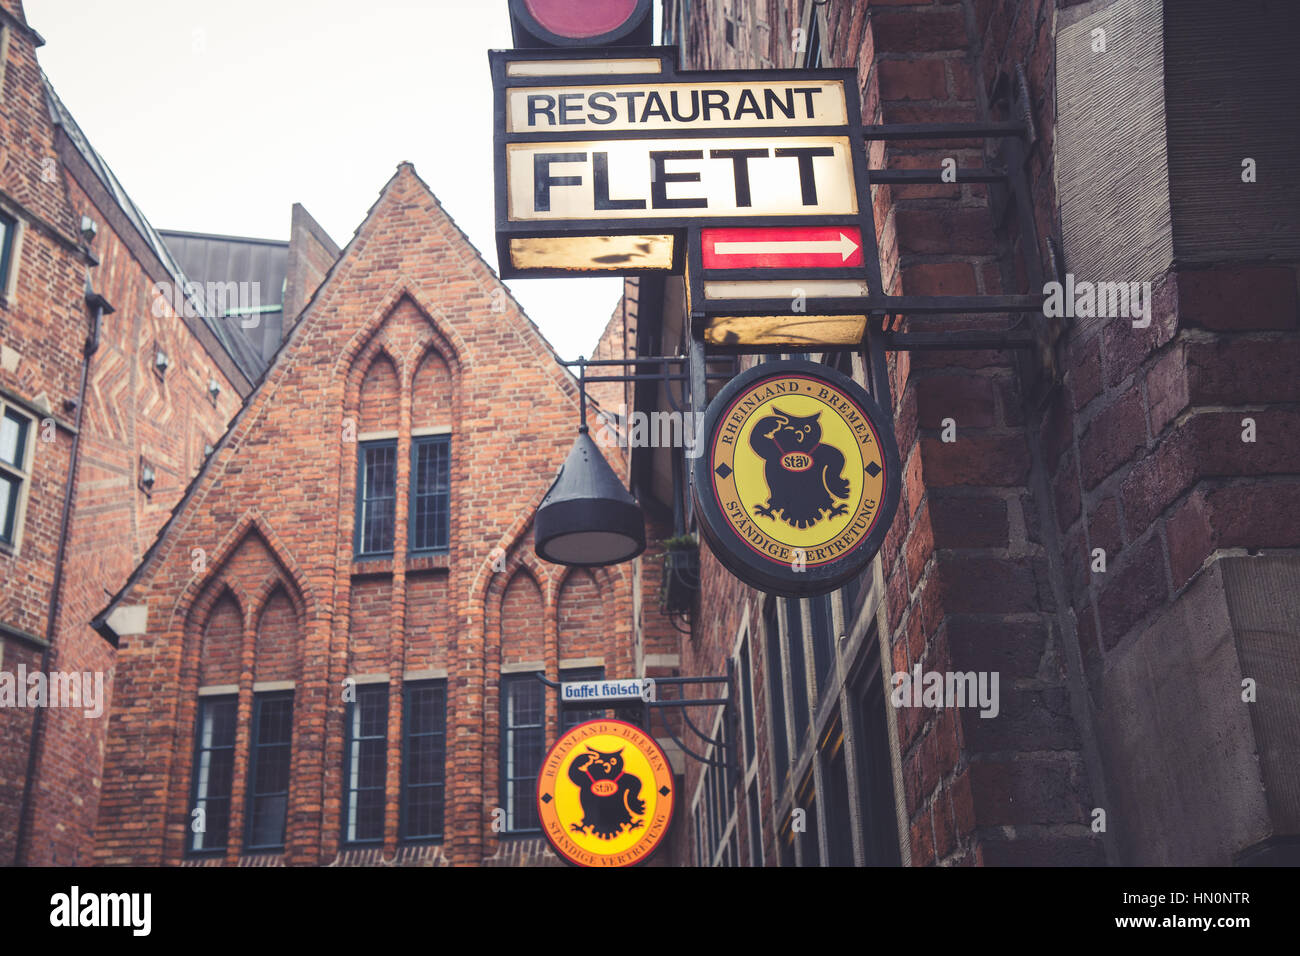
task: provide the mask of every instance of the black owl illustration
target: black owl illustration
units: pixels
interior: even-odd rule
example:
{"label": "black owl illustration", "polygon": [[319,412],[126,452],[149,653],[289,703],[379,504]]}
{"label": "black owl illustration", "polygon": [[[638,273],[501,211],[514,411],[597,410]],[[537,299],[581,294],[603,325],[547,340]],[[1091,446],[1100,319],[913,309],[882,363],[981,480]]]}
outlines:
{"label": "black owl illustration", "polygon": [[633,821],[633,815],[645,814],[645,803],[638,797],[643,783],[636,775],[625,772],[622,750],[605,753],[587,747],[586,752],[576,757],[568,769],[568,777],[580,790],[580,801],[584,815],[582,822],[571,824],[571,829],[580,832],[589,831],[600,839],[611,840],[625,830],[629,831],[642,827],[643,821]]}
{"label": "black owl illustration", "polygon": [[765,462],[764,474],[769,490],[768,506],[754,509],[757,515],[784,520],[795,528],[809,528],[820,520],[848,512],[848,507],[835,501],[848,498],[850,485],[842,475],[846,459],[840,450],[821,441],[820,413],[799,418],[772,407],[773,414],[759,421],[750,435],[750,446]]}

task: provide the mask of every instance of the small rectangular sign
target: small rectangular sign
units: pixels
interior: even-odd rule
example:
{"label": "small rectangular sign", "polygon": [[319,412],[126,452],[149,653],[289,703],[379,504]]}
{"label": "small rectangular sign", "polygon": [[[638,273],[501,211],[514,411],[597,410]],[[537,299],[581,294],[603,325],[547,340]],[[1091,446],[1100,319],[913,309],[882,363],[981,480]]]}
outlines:
{"label": "small rectangular sign", "polygon": [[701,230],[702,264],[705,269],[798,268],[834,268],[860,266],[863,262],[860,228],[852,226],[800,226],[802,227],[708,228]]}
{"label": "small rectangular sign", "polygon": [[649,681],[640,679],[610,680],[567,682],[561,683],[561,702],[570,704],[595,701],[640,700],[644,698]]}
{"label": "small rectangular sign", "polygon": [[515,133],[544,132],[603,132],[639,130],[667,132],[686,129],[748,130],[770,128],[846,126],[847,117],[842,83],[801,80],[786,82],[743,82],[638,84],[510,88],[506,91],[508,132]]}
{"label": "small rectangular sign", "polygon": [[848,137],[694,138],[511,143],[505,148],[510,221],[689,219],[693,218],[852,215],[857,211],[852,149]]}

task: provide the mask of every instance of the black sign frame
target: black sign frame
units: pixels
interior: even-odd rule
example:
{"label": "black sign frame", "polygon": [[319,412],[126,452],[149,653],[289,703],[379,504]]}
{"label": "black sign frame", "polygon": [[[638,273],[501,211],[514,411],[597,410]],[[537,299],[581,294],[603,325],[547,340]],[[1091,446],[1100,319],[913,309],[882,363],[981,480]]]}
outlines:
{"label": "black sign frame", "polygon": [[[657,59],[662,72],[595,75],[588,73],[507,78],[506,67],[510,62],[583,59],[581,49],[491,50],[489,56],[494,93],[494,191],[498,271],[502,279],[589,276],[629,276],[685,273],[688,246],[698,243],[698,232],[688,238],[691,228],[741,228],[793,226],[853,226],[861,234],[864,267],[848,269],[744,270],[749,278],[835,278],[837,273],[867,280],[872,291],[880,292],[879,263],[866,153],[861,147],[864,131],[855,69],[689,71],[679,69],[677,47],[622,47],[591,52],[606,59]],[[849,140],[857,212],[853,214],[818,214],[762,217],[685,215],[678,217],[642,217],[537,221],[511,221],[509,215],[506,146],[513,143],[619,141],[638,139],[685,139],[770,138],[777,141],[791,137],[839,137]],[[509,132],[506,89],[605,84],[652,86],[671,83],[769,83],[776,82],[832,82],[842,85],[847,122],[842,125],[600,131],[586,126],[571,131]],[[630,268],[586,271],[556,268],[515,269],[508,246],[511,238],[547,238],[585,236],[634,236],[649,234],[673,234],[673,262],[669,269]]]}

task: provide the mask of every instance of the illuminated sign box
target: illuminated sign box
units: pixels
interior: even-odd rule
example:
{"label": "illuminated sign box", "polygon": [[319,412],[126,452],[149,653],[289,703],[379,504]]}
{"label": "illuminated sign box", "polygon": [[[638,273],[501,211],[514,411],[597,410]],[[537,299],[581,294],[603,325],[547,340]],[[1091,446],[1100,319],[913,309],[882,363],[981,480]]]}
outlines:
{"label": "illuminated sign box", "polygon": [[[826,271],[825,278],[863,278],[861,236],[872,227],[869,201],[862,201],[867,175],[854,70],[679,71],[674,48],[629,48],[608,59],[584,59],[563,50],[493,51],[489,54],[495,93],[496,225],[500,272],[503,278],[590,274],[623,275],[686,271],[687,248],[703,228],[838,227],[847,238],[821,238],[811,267]],[[744,267],[745,235],[731,236],[737,267]],[[829,242],[857,251],[856,260],[837,259]],[[785,264],[797,278],[804,263],[796,255]]]}

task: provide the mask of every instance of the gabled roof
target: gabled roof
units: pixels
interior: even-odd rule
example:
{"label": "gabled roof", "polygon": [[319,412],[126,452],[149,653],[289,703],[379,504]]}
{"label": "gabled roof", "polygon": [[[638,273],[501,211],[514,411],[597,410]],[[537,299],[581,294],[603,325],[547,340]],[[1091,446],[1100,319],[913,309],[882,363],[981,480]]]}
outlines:
{"label": "gabled roof", "polygon": [[577,379],[571,372],[558,364],[558,356],[549,343],[465,234],[441,205],[427,184],[417,175],[409,162],[403,162],[382,189],[349,241],[298,316],[266,372],[230,423],[217,445],[194,476],[150,546],[121,588],[89,624],[114,647],[118,638],[109,619],[165,549],[168,537],[207,481],[226,447],[240,435],[248,419],[261,411],[264,394],[278,379],[283,364],[295,351],[295,343],[317,308],[326,300],[371,222],[404,174],[409,175],[434,201],[439,213],[452,228],[463,247],[471,253],[466,264],[493,278],[514,304],[518,315],[532,334],[540,356],[557,362],[552,367],[558,387],[570,392],[575,409],[577,405]]}

